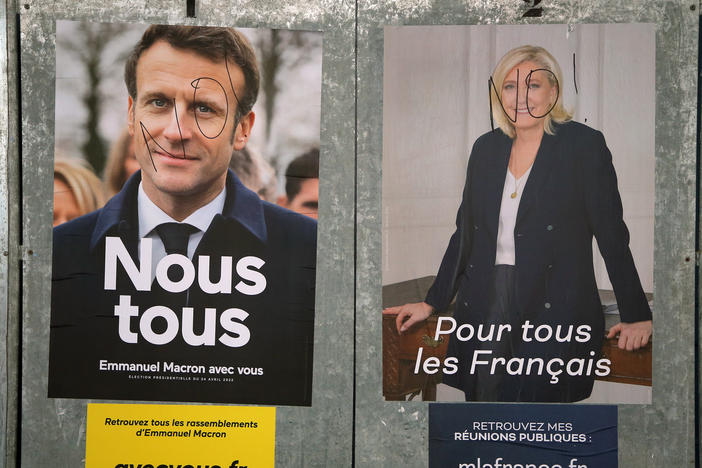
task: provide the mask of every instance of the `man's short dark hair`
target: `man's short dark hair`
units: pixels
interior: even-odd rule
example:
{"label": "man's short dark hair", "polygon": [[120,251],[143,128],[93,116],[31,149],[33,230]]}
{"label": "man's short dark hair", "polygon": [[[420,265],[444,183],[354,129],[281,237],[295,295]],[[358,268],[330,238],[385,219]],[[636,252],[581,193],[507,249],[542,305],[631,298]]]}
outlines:
{"label": "man's short dark hair", "polygon": [[[130,96],[135,100],[137,95],[136,70],[138,61],[142,53],[158,41],[164,41],[176,49],[192,51],[215,62],[224,61],[225,58],[232,61],[242,70],[245,80],[244,93],[238,97],[237,118],[241,118],[251,110],[257,98],[260,78],[255,53],[250,43],[240,32],[231,28],[170,25],[151,25],[146,30],[141,39],[134,47],[127,60],[125,67],[125,82]],[[222,82],[223,87],[229,85]]]}
{"label": "man's short dark hair", "polygon": [[286,194],[288,201],[292,201],[297,195],[301,189],[302,182],[311,178],[319,178],[319,157],[320,153],[318,148],[314,148],[292,160],[287,169],[285,174],[286,178]]}

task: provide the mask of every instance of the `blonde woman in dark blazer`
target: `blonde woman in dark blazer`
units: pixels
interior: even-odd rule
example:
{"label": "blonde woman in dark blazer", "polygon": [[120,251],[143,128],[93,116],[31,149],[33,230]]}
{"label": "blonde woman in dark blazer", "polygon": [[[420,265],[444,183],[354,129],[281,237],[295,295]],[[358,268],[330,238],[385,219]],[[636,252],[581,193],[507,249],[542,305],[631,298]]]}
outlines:
{"label": "blonde woman in dark blazer", "polygon": [[[509,51],[498,63],[491,81],[492,116],[499,127],[477,139],[471,152],[461,206],[458,211],[455,232],[451,238],[436,279],[424,302],[404,305],[386,311],[398,313],[397,328],[401,332],[447,306],[456,297],[455,319],[458,325],[509,325],[512,329],[499,340],[481,342],[475,339],[461,341],[450,335],[448,357],[456,359],[458,371],[444,375],[444,382],[465,391],[467,400],[496,401],[578,401],[591,395],[595,372],[584,368],[599,358],[604,332],[604,320],[594,275],[592,245],[593,236],[597,239],[617,300],[622,322],[610,330],[610,337],[619,332],[619,348],[633,350],[647,344],[651,334],[651,312],[634,265],[611,156],[602,133],[572,120],[562,103],[560,67],[551,54],[541,47],[523,46]],[[498,365],[494,374],[487,365],[472,366],[476,355],[483,361],[493,357],[514,358],[541,358],[545,364],[555,360],[556,377],[546,370],[536,371]],[[541,343],[533,337],[533,327],[525,340],[521,328],[526,322],[533,326],[548,325],[555,335]],[[570,375],[565,366],[574,359],[572,370],[582,366],[580,375]],[[559,325],[561,341],[554,339]]]}

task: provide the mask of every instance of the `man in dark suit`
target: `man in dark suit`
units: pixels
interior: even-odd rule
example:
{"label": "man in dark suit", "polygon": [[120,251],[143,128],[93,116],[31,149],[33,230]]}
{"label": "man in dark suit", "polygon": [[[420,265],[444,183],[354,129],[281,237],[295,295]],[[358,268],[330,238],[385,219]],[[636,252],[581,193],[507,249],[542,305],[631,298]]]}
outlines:
{"label": "man in dark suit", "polygon": [[251,109],[257,97],[259,77],[254,53],[245,37],[233,29],[177,26],[150,26],[127,60],[125,79],[129,92],[128,126],[141,169],[105,207],[54,230],[49,397],[64,397],[311,405],[312,352],[316,241],[316,222],[263,201],[242,185],[228,167],[232,151],[245,147],[256,117]]}

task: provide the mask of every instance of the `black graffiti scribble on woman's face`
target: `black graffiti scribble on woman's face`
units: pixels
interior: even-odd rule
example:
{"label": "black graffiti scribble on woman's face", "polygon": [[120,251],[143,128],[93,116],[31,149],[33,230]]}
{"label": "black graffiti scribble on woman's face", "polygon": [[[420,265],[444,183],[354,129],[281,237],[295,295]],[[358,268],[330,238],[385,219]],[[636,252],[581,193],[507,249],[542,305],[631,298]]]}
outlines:
{"label": "black graffiti scribble on woman's face", "polygon": [[[502,88],[498,91],[491,76],[489,80],[489,91],[495,95],[499,104],[507,118],[511,121],[516,129],[525,129],[544,124],[543,120],[554,108],[558,99],[560,87],[556,77],[550,70],[543,68],[532,62],[526,61],[515,66],[506,76],[502,84]],[[492,101],[490,101],[490,114],[492,123]]]}

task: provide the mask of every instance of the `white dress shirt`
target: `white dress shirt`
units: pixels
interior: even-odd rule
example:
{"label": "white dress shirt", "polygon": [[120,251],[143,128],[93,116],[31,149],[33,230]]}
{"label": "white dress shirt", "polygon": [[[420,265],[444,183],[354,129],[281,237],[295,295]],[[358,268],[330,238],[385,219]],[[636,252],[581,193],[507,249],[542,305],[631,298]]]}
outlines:
{"label": "white dress shirt", "polygon": [[[515,244],[514,233],[519,204],[533,164],[519,179],[516,179],[508,168],[507,172],[502,197],[499,216],[496,256],[495,265],[515,265]],[[515,198],[510,197],[516,191],[517,194]]]}
{"label": "white dress shirt", "polygon": [[[148,238],[152,240],[152,282],[155,277],[156,267],[159,261],[166,256],[165,247],[155,228],[160,224],[172,222],[179,222],[172,218],[151,201],[143,189],[140,182],[138,192],[139,247],[137,251],[141,252],[141,238]],[[196,249],[215,215],[222,213],[226,197],[226,186],[212,201],[195,211],[180,223],[189,224],[200,230],[190,235],[187,250],[187,257],[192,259]]]}

